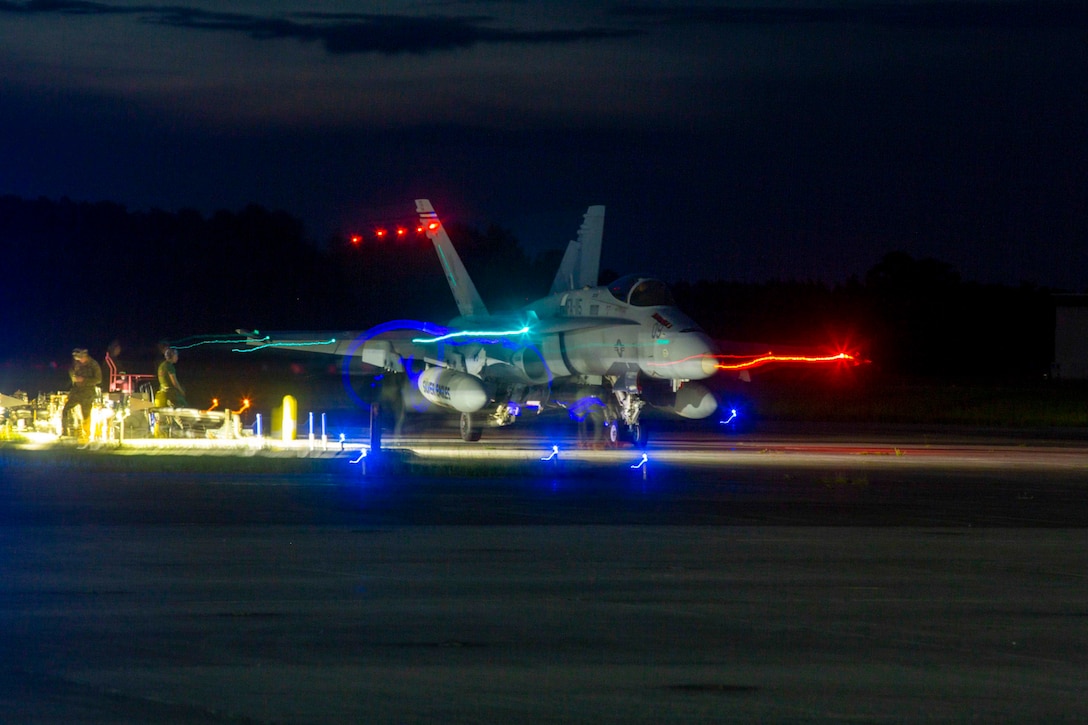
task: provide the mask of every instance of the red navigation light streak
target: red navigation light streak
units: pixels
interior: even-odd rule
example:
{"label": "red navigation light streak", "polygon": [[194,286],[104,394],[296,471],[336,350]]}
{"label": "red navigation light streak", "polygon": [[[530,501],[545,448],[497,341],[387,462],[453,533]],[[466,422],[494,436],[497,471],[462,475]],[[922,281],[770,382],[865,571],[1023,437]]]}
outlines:
{"label": "red navigation light streak", "polygon": [[[788,355],[778,355],[768,352],[768,353],[747,359],[742,362],[734,363],[719,362],[717,366],[719,370],[742,370],[755,368],[767,364],[776,363],[825,364],[839,362],[849,362],[856,365],[862,362],[855,354],[843,352],[834,355],[818,356]],[[723,356],[718,357],[740,358],[744,356]]]}

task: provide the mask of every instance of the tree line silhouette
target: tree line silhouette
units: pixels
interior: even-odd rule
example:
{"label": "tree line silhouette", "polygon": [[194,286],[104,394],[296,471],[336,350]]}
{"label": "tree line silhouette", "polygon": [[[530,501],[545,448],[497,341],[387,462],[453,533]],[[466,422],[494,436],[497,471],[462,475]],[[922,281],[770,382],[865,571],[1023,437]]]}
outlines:
{"label": "tree line silhouette", "polygon": [[[112,338],[147,345],[159,340],[232,333],[236,328],[316,330],[361,329],[392,319],[445,320],[457,314],[432,246],[424,238],[354,241],[344,236],[318,246],[306,238],[303,224],[289,214],[253,205],[236,212],[218,211],[206,217],[195,210],[130,212],[122,204],[0,197],[3,283],[0,287],[0,360],[61,358],[74,345],[103,349]],[[1042,376],[1049,370],[1053,353],[1053,303],[1050,290],[1028,285],[1016,287],[965,282],[949,264],[892,251],[863,276],[832,285],[817,281],[775,280],[755,284],[724,280],[670,281],[678,304],[715,338],[806,346],[846,346],[862,350],[877,369],[900,375],[989,378]],[[528,256],[510,231],[495,226],[482,230],[450,223],[448,231],[491,311],[509,309],[546,294],[563,249]],[[602,283],[618,275],[604,271]]]}

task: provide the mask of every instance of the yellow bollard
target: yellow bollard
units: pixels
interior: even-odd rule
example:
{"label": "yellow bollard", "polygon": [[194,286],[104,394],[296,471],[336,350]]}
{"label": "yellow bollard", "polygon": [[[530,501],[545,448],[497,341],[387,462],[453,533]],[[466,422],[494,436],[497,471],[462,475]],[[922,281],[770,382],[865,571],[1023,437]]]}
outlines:
{"label": "yellow bollard", "polygon": [[289,394],[283,397],[282,429],[282,440],[285,442],[292,441],[296,438],[297,418],[297,402],[295,398]]}

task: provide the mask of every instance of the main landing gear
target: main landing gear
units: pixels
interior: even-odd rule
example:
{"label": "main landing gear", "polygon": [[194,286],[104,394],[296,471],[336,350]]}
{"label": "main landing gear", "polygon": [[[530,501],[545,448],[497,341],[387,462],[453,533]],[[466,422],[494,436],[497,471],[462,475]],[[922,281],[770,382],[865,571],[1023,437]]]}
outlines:
{"label": "main landing gear", "polygon": [[646,429],[641,423],[636,423],[631,425],[627,425],[618,420],[613,420],[608,426],[608,437],[611,445],[617,446],[624,442],[629,442],[638,448],[645,448],[647,442]]}
{"label": "main landing gear", "polygon": [[482,435],[482,425],[478,419],[474,419],[473,414],[469,413],[461,413],[460,420],[460,432],[462,440],[468,442],[474,442],[479,441]]}
{"label": "main landing gear", "polygon": [[622,382],[617,378],[613,383],[613,393],[615,397],[616,408],[611,411],[609,427],[609,440],[613,445],[617,445],[622,441],[630,442],[639,448],[644,448],[646,444],[646,430],[639,421],[641,412],[645,404],[640,395],[640,390],[637,380],[637,373],[628,373]]}

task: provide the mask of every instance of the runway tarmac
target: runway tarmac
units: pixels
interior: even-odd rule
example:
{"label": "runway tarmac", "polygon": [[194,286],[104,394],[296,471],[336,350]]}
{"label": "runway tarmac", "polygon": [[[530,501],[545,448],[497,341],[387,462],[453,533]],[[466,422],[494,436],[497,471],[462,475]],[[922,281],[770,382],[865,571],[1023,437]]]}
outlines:
{"label": "runway tarmac", "polygon": [[963,431],[798,431],[728,437],[676,433],[653,438],[644,469],[635,449],[595,450],[562,438],[558,463],[545,462],[552,440],[501,431],[476,446],[436,438],[387,442],[411,448],[411,464],[363,475],[352,451],[328,454],[303,449],[260,468],[161,455],[120,458],[76,451],[0,453],[0,720],[17,723],[612,722],[983,721],[1081,721],[1088,712],[1088,445],[1079,440]]}

